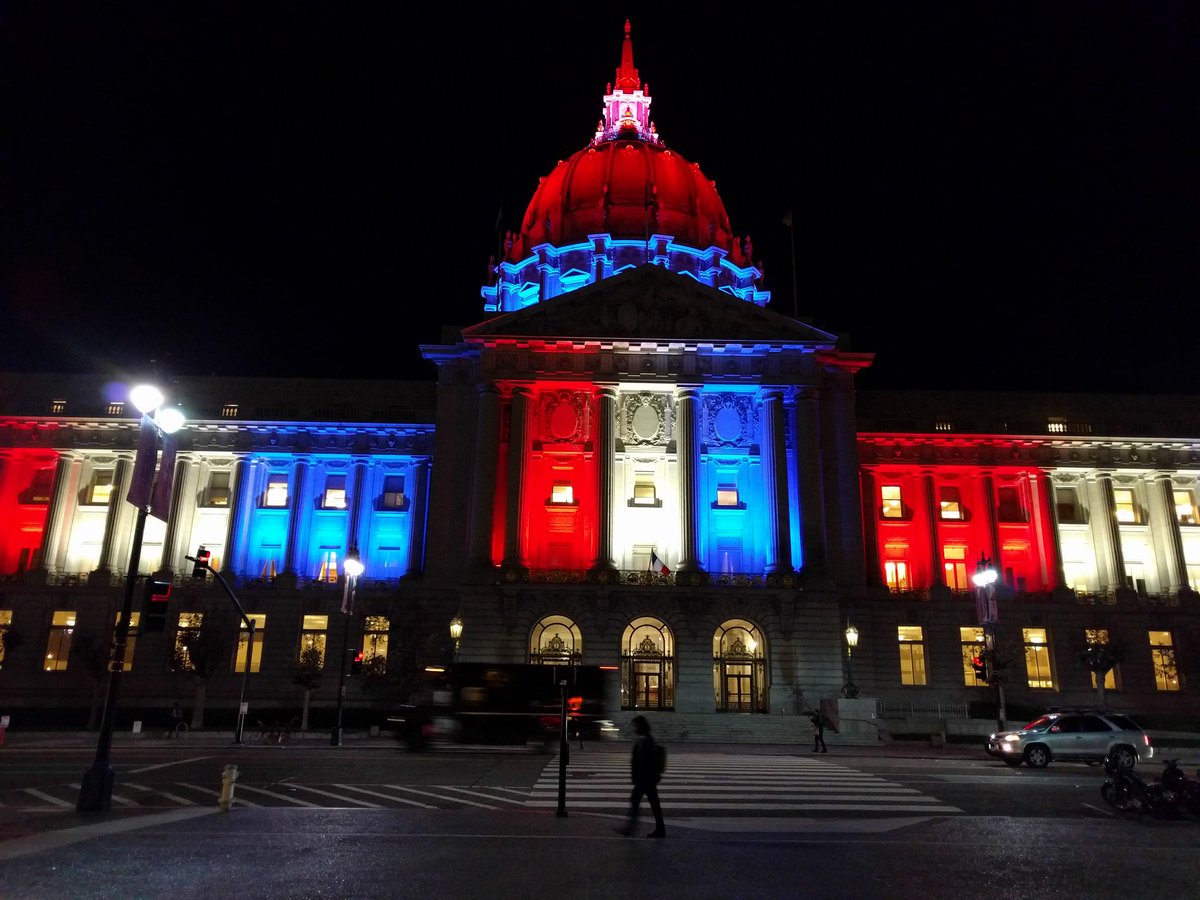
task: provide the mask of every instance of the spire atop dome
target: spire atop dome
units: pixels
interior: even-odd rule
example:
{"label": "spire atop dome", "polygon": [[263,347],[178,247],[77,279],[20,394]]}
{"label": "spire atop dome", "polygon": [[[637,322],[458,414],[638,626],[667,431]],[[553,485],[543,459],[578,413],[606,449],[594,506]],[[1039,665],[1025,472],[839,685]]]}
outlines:
{"label": "spire atop dome", "polygon": [[638,71],[634,68],[630,20],[625,21],[625,34],[622,48],[621,63],[617,69],[615,85],[610,84],[604,98],[603,118],[593,138],[592,144],[616,140],[638,140],[656,144],[662,143],[649,116],[651,102],[648,85],[641,84]]}

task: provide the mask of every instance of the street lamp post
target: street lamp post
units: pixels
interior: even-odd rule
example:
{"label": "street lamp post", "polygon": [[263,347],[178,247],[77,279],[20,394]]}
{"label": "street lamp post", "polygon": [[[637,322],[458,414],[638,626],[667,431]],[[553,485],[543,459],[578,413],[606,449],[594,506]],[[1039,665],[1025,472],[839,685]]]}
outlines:
{"label": "street lamp post", "polygon": [[349,652],[348,642],[350,621],[352,617],[358,577],[363,573],[364,567],[356,548],[350,548],[343,565],[345,580],[344,596],[341,609],[344,621],[335,726],[331,734],[330,746],[341,746],[343,731],[342,725],[347,659]]}
{"label": "street lamp post", "polygon": [[847,647],[846,659],[847,667],[847,681],[842,690],[843,696],[849,699],[856,699],[859,694],[859,688],[853,683],[852,668],[852,654],[858,643],[859,633],[856,627],[849,623],[844,633]]}
{"label": "street lamp post", "polygon": [[1005,729],[1006,713],[1003,679],[997,664],[996,651],[996,629],[998,621],[998,613],[995,597],[998,574],[991,561],[986,555],[982,554],[972,579],[977,589],[977,615],[984,632],[985,648],[986,678],[988,682],[994,684],[997,692],[997,732]]}
{"label": "street lamp post", "polygon": [[456,614],[449,624],[450,634],[454,642],[454,646],[453,661],[458,663],[460,642],[464,627],[464,624],[460,614]]}
{"label": "street lamp post", "polygon": [[254,644],[255,622],[245,612],[233,590],[221,575],[207,562],[207,558],[202,558],[186,555],[185,559],[193,562],[195,566],[211,573],[224,590],[234,605],[238,614],[247,630],[247,651],[244,666],[234,743],[243,744],[244,724],[247,711],[246,699],[248,679],[252,664]]}
{"label": "street lamp post", "polygon": [[[117,703],[140,560],[146,518],[152,502],[154,474],[157,464],[159,434],[174,434],[185,422],[182,412],[173,408],[163,408],[163,395],[156,387],[141,385],[130,391],[130,400],[142,415],[141,432],[135,458],[134,473],[126,499],[137,507],[134,533],[132,537],[121,612],[115,631],[105,703],[95,757],[92,766],[84,773],[77,802],[77,812],[101,812],[111,808],[114,775],[110,762]],[[174,473],[165,470],[157,477],[171,479]],[[156,509],[156,515],[165,511]]]}

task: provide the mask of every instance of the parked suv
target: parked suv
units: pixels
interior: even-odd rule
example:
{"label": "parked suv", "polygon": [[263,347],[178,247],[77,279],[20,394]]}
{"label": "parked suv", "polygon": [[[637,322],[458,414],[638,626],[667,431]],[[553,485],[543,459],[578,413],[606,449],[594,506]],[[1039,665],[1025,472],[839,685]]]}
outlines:
{"label": "parked suv", "polygon": [[1043,768],[1052,760],[1101,763],[1112,753],[1120,767],[1131,767],[1141,760],[1152,758],[1153,752],[1150,737],[1127,716],[1099,711],[1047,713],[1018,730],[998,732],[989,736],[986,749],[989,755],[1001,759],[1010,766],[1018,766],[1023,762],[1034,768]]}

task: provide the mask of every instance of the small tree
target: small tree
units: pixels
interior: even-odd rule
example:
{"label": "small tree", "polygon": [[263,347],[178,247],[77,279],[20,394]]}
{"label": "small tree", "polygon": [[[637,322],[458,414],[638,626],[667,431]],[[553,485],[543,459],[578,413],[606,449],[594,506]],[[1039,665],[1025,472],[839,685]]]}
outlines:
{"label": "small tree", "polygon": [[23,644],[23,637],[19,630],[11,626],[3,628],[0,628],[0,669],[2,669],[8,654],[14,651]]}
{"label": "small tree", "polygon": [[1122,650],[1108,642],[1107,633],[1096,630],[1086,630],[1087,640],[1086,646],[1077,651],[1077,657],[1081,665],[1094,676],[1097,693],[1097,704],[1100,709],[1106,709],[1105,683],[1108,673],[1113,670],[1120,661]]}
{"label": "small tree", "polygon": [[107,681],[111,656],[111,644],[102,640],[93,632],[73,635],[69,653],[69,659],[84,669],[92,680],[92,689],[86,730],[90,731],[98,729],[102,705],[102,694]]}
{"label": "small tree", "polygon": [[302,731],[307,731],[311,693],[319,687],[322,681],[324,673],[324,653],[319,647],[311,646],[302,651],[298,660],[293,669],[292,682],[298,686],[304,689],[303,703],[300,727]]}
{"label": "small tree", "polygon": [[192,677],[195,688],[191,728],[195,730],[202,729],[207,685],[208,680],[220,667],[229,649],[229,642],[224,635],[221,617],[210,613],[205,615],[200,628],[180,628],[172,655],[172,667],[174,671],[185,672]]}

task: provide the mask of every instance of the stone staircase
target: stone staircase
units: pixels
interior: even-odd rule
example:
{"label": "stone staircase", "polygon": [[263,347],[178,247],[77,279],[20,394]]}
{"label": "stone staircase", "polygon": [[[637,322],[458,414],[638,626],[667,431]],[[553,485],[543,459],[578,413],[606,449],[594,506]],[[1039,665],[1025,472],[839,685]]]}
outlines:
{"label": "stone staircase", "polygon": [[[812,726],[808,718],[800,715],[773,715],[736,713],[704,714],[648,711],[643,713],[649,722],[653,736],[667,743],[783,744],[811,749],[813,742]],[[873,728],[869,739],[866,734],[840,734],[827,726],[824,736],[828,747],[876,745],[878,741]],[[622,739],[632,740],[634,735],[631,720],[636,713],[632,711],[622,711],[613,717],[614,723],[620,727]]]}

